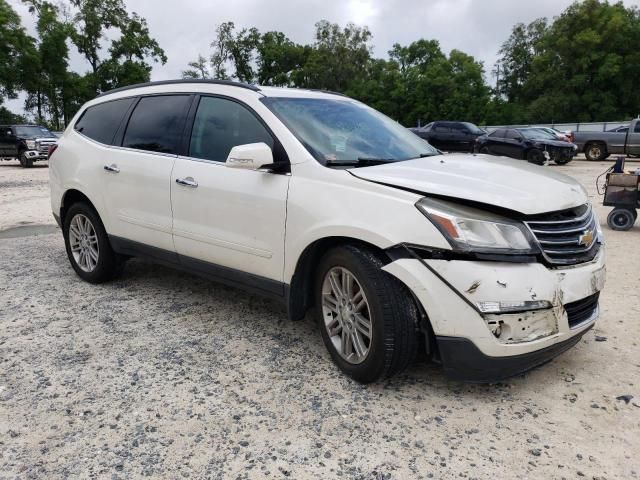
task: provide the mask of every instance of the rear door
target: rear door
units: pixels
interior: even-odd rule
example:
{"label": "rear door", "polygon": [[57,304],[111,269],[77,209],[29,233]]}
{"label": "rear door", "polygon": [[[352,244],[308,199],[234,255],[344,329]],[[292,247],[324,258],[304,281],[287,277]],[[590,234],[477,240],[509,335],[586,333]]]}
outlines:
{"label": "rear door", "polygon": [[523,143],[523,136],[517,130],[513,129],[508,129],[505,134],[505,137],[500,147],[501,154],[514,158],[523,158],[523,152],[524,148]]}
{"label": "rear door", "polygon": [[429,143],[435,147],[442,150],[448,150],[450,146],[451,134],[451,130],[448,124],[441,122],[434,122],[434,123],[431,129],[431,133],[429,137]]}
{"label": "rear door", "polygon": [[628,131],[627,136],[625,148],[625,153],[632,155],[640,155],[640,120],[634,120],[631,124]]}
{"label": "rear door", "polygon": [[148,250],[148,254],[162,256],[168,251],[175,255],[172,233],[171,191],[170,187],[171,173],[181,144],[187,111],[193,98],[187,94],[170,95],[172,94],[144,96],[137,100],[126,124],[117,133],[113,143],[116,145],[103,160],[101,172],[104,202],[109,210],[111,235],[166,251]]}
{"label": "rear door", "polygon": [[273,293],[282,294],[282,281],[284,261],[284,241],[289,175],[258,171],[228,168],[224,165],[233,146],[262,142],[271,147],[276,161],[289,161],[277,153],[286,156],[274,136],[255,112],[243,103],[226,97],[202,96],[193,115],[193,124],[186,155],[177,158],[171,179],[174,242],[182,264],[217,276],[222,265],[226,279],[234,281],[236,277],[246,284],[252,274],[257,288],[268,289]]}

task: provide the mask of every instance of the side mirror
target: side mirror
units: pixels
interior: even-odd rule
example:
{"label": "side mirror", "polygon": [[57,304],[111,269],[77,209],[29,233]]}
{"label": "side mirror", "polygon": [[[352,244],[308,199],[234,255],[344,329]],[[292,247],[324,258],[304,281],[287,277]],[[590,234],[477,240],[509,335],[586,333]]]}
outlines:
{"label": "side mirror", "polygon": [[250,144],[239,145],[232,148],[229,154],[225,165],[230,168],[253,170],[257,170],[273,163],[273,154],[271,148],[266,144],[262,142]]}

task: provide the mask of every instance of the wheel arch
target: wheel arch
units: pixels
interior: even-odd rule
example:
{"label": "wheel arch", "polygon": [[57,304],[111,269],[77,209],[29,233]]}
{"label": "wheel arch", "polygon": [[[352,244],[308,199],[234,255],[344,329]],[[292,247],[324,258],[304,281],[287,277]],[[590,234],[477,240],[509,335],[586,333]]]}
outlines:
{"label": "wheel arch", "polygon": [[103,222],[102,217],[96,205],[85,193],[80,190],[76,188],[68,188],[64,193],[61,198],[60,209],[60,219],[63,224],[66,213],[71,206],[72,205],[79,202],[84,202],[86,203],[97,212],[100,218]]}
{"label": "wheel arch", "polygon": [[326,252],[335,247],[345,245],[353,245],[368,249],[378,254],[385,264],[391,261],[385,250],[369,242],[354,237],[342,236],[329,236],[315,240],[304,249],[298,259],[286,293],[286,301],[289,318],[294,321],[303,319],[307,311],[314,303],[313,289],[314,273],[314,267]]}

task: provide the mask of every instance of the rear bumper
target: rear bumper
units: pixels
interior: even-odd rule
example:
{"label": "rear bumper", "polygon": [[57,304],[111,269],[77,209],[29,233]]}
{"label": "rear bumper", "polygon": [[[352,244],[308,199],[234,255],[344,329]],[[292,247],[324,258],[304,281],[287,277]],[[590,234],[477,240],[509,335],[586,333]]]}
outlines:
{"label": "rear bumper", "polygon": [[523,354],[503,357],[493,357],[483,354],[471,340],[463,338],[442,336],[436,337],[439,350],[445,374],[453,380],[475,383],[487,383],[496,382],[525,372],[549,361],[577,344],[585,333],[593,327],[593,323],[587,328],[576,335],[565,340],[542,349]]}

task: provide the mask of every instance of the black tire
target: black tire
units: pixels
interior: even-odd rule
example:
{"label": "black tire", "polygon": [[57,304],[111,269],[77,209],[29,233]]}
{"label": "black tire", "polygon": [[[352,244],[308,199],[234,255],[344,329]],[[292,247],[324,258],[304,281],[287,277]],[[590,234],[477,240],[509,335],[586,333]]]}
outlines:
{"label": "black tire", "polygon": [[[111,246],[106,232],[97,212],[90,205],[80,202],[72,205],[65,214],[63,221],[63,233],[67,255],[74,270],[82,279],[90,283],[98,284],[112,280],[121,274],[124,266],[124,258],[114,252]],[[70,226],[73,218],[78,215],[82,215],[88,219],[95,232],[98,243],[98,258],[95,268],[89,272],[82,269],[74,257],[70,243]]]}
{"label": "black tire", "polygon": [[584,152],[586,159],[590,161],[599,161],[603,160],[609,156],[606,149],[606,145],[599,142],[592,142],[585,145]]}
{"label": "black tire", "polygon": [[614,208],[609,214],[607,218],[607,223],[609,227],[613,230],[621,231],[625,231],[631,229],[635,222],[637,217],[637,213],[635,210],[623,208]]}
{"label": "black tire", "polygon": [[489,148],[485,146],[484,146],[480,148],[479,153],[483,154],[487,154],[489,155],[491,154]]}
{"label": "black tire", "polygon": [[20,152],[19,155],[19,161],[22,168],[31,168],[33,165],[33,160],[28,158],[27,157],[25,153],[26,152]]}
{"label": "black tire", "polygon": [[542,151],[538,149],[532,149],[527,152],[526,158],[527,157],[527,162],[532,163],[538,165],[544,165],[545,163],[545,159],[544,155]]}
{"label": "black tire", "polygon": [[[418,311],[410,292],[399,281],[381,269],[384,264],[380,257],[371,250],[349,245],[329,250],[321,260],[317,269],[314,283],[317,321],[325,344],[333,360],[344,373],[361,383],[370,383],[384,377],[389,377],[403,371],[415,358],[419,342],[417,329]],[[323,297],[322,288],[326,274],[335,267],[341,267],[351,272],[361,287],[367,299],[372,332],[367,355],[361,363],[355,364],[344,359],[333,344],[325,323],[322,303]]]}

